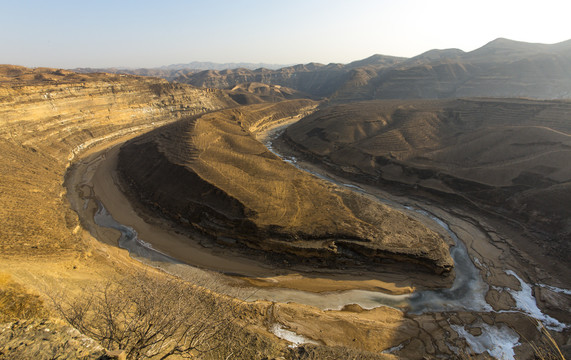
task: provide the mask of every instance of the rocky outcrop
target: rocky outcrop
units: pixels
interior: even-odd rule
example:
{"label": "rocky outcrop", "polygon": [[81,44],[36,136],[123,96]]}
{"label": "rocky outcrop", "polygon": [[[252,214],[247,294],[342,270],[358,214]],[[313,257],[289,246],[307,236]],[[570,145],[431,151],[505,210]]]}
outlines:
{"label": "rocky outcrop", "polygon": [[121,75],[97,74],[78,74],[63,70],[47,69],[30,69],[14,66],[0,66],[0,161],[0,220],[0,251],[4,254],[24,252],[41,253],[68,250],[78,247],[78,236],[73,231],[78,224],[77,217],[69,208],[62,183],[67,166],[77,153],[91,146],[125,136],[130,136],[187,116],[236,105],[228,96],[219,91],[200,90],[187,85],[170,84],[164,80]]}
{"label": "rocky outcrop", "polygon": [[108,357],[106,351],[96,342],[92,339],[82,334],[76,329],[56,320],[23,320],[11,323],[0,324],[0,359],[52,359],[56,358],[77,359],[111,359],[114,357]]}
{"label": "rocky outcrop", "polygon": [[209,91],[178,84],[171,84],[164,80],[124,75],[98,74],[78,74],[62,70],[44,69],[30,69],[11,66],[5,66],[0,69],[0,138],[16,141],[30,148],[43,147],[59,160],[71,156],[70,151],[79,151],[101,140],[105,140],[147,127],[154,127],[159,123],[230,106],[235,104],[225,93],[218,91]]}
{"label": "rocky outcrop", "polygon": [[417,221],[368,198],[328,184],[284,162],[266,149],[253,135],[266,124],[293,116],[317,104],[306,100],[283,101],[273,105],[263,104],[212,113],[161,128],[131,141],[122,147],[119,158],[119,169],[124,181],[140,201],[173,220],[207,234],[226,246],[231,243],[272,256],[279,254],[294,262],[305,262],[330,266],[344,263],[386,266],[390,263],[417,263],[437,273],[449,272],[453,264],[448,252],[448,247],[441,237]]}

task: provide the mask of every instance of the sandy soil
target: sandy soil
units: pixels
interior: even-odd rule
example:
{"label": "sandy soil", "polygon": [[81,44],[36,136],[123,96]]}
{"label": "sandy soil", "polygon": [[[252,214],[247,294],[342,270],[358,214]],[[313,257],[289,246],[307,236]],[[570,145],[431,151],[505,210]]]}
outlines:
{"label": "sandy soil", "polygon": [[[68,187],[73,186],[79,191],[70,192],[70,200],[79,213],[85,227],[100,240],[112,245],[116,244],[118,236],[116,231],[100,228],[93,223],[93,215],[96,210],[96,200],[102,201],[111,214],[121,223],[135,228],[142,239],[152,244],[154,248],[195,266],[183,268],[172,264],[155,264],[159,267],[188,279],[210,276],[218,291],[229,293],[228,289],[270,289],[283,288],[286,298],[289,291],[328,292],[355,289],[373,290],[394,294],[406,294],[418,289],[412,283],[421,282],[422,276],[404,282],[397,274],[383,274],[382,280],[373,278],[372,274],[347,271],[339,272],[317,272],[306,269],[277,268],[226,249],[202,246],[199,238],[189,239],[187,234],[181,234],[167,222],[159,219],[145,221],[148,215],[127,199],[116,182],[115,169],[118,146],[93,152],[75,166],[68,176]],[[436,346],[443,347],[439,351],[448,351],[442,341],[447,338],[445,334],[451,332],[450,323],[456,323],[479,329],[480,323],[494,324],[498,321],[520,329],[531,339],[538,336],[532,332],[535,326],[520,313],[497,315],[493,313],[444,313],[409,316],[400,311],[381,307],[375,310],[367,311],[358,306],[349,307],[349,311],[323,311],[310,306],[292,304],[275,306],[274,322],[322,344],[348,346],[375,351],[395,346],[405,342],[409,344],[400,354],[408,358],[420,358]],[[492,287],[485,300],[496,310],[508,310],[514,307],[514,299],[501,289],[522,290],[519,281],[514,277],[504,271],[511,268],[527,282],[531,282],[528,274],[538,272],[534,265],[530,265],[510,242],[503,230],[460,208],[444,208],[439,204],[392,195],[374,187],[339,178],[308,162],[304,162],[303,166],[341,182],[362,188],[372,194],[383,197],[398,204],[410,205],[427,210],[445,221],[466,245],[483,278]],[[568,323],[569,297],[552,295],[536,287],[536,294],[543,294],[539,303],[542,310]],[[529,356],[530,348],[523,346],[515,352],[525,358]],[[569,336],[567,332],[556,335],[559,343],[567,343]],[[376,336],[369,341],[369,332],[392,334],[388,336]],[[340,330],[333,337],[328,329],[335,324]],[[438,329],[429,335],[420,335],[427,329]],[[426,223],[434,230],[442,231],[437,225]],[[348,334],[354,335],[355,342],[347,338]],[[242,275],[238,276],[223,275],[223,272]],[[288,148],[280,147],[280,152],[288,152]],[[423,219],[411,211],[411,216]],[[303,303],[303,296],[295,300]],[[259,306],[270,306],[262,302]],[[126,251],[116,250],[122,254]]]}
{"label": "sandy soil", "polygon": [[[121,142],[105,150],[95,149],[76,165],[68,179],[68,183],[74,183],[80,193],[70,192],[71,200],[80,211],[80,218],[89,223],[87,227],[90,231],[95,232],[98,239],[115,246],[119,235],[117,231],[101,228],[91,222],[97,207],[95,199],[101,201],[118,222],[134,228],[142,239],[152,244],[155,249],[196,267],[223,273],[238,274],[229,282],[236,285],[236,279],[244,279],[243,284],[261,287],[280,287],[314,292],[337,291],[352,289],[375,290],[393,294],[407,294],[418,288],[413,283],[423,281],[421,274],[416,280],[403,281],[397,274],[382,274],[383,280],[376,278],[380,275],[346,270],[338,271],[302,271],[276,267],[219,247],[205,247],[200,244],[200,238],[189,239],[188,234],[180,234],[166,221],[148,223],[140,215],[143,209],[136,209],[119,188],[115,174],[117,155]],[[447,222],[452,230],[464,241],[487,283],[492,286],[519,288],[517,280],[504,272],[507,268],[525,276],[538,270],[531,262],[522,261],[522,254],[517,251],[499,229],[493,228],[482,219],[457,208],[443,209],[439,205],[392,195],[375,187],[348,181],[328,173],[328,177],[363,188],[368,192],[401,204],[407,204],[427,210]],[[325,174],[324,170],[305,161],[303,166]],[[443,232],[437,225],[427,222],[428,226],[437,231]],[[276,143],[284,152],[289,150]],[[412,216],[421,219],[413,212],[408,213]]]}
{"label": "sandy soil", "polygon": [[304,276],[302,272],[289,269],[276,267],[219,247],[205,247],[200,244],[201,238],[197,235],[193,238],[178,232],[166,221],[154,219],[151,224],[139,215],[145,210],[135,208],[118,186],[115,170],[120,143],[109,149],[92,153],[76,164],[68,176],[68,186],[74,186],[79,192],[70,192],[71,202],[78,211],[86,226],[99,240],[111,245],[116,245],[119,233],[113,230],[101,228],[93,223],[93,216],[97,208],[97,200],[101,201],[112,216],[120,223],[134,228],[141,239],[151,244],[157,250],[198,268],[220,272],[236,274],[230,282],[235,284],[237,279],[243,279],[243,284],[264,287],[281,287],[315,292],[334,291],[353,289],[380,290],[392,294],[410,293],[415,289],[414,282],[422,282],[422,276],[407,281],[397,274],[383,274],[388,280],[375,279],[379,274],[361,271],[352,273],[348,270],[312,272],[310,276]]}

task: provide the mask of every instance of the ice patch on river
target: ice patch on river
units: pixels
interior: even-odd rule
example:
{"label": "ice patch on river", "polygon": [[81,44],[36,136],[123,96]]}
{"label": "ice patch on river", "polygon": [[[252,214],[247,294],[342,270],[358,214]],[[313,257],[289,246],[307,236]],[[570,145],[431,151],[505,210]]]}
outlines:
{"label": "ice patch on river", "polygon": [[475,326],[481,328],[482,332],[481,335],[477,336],[471,334],[462,325],[450,325],[453,330],[457,332],[460,337],[464,338],[471,348],[474,353],[479,354],[486,352],[491,356],[500,360],[510,360],[514,359],[515,355],[513,348],[519,344],[519,336],[510,328],[504,325],[498,326],[493,326],[483,323]]}
{"label": "ice patch on river", "polygon": [[567,295],[571,295],[571,290],[565,289],[560,288],[549,285],[543,284],[535,284],[540,287],[545,288],[553,292],[560,293]]}
{"label": "ice patch on river", "polygon": [[463,242],[459,240],[457,236],[444,221],[432,214],[424,210],[412,208],[407,206],[406,208],[414,211],[430,218],[441,227],[446,230],[453,240],[455,244],[450,250],[450,254],[454,261],[455,267],[456,277],[451,287],[447,289],[422,291],[414,294],[410,297],[411,311],[414,313],[418,313],[430,311],[449,311],[461,309],[469,311],[492,311],[492,307],[486,302],[485,297],[488,289],[488,285],[483,280],[478,269],[474,265]]}
{"label": "ice patch on river", "polygon": [[567,325],[560,322],[554,318],[541,312],[537,305],[535,298],[533,296],[531,287],[526,283],[512,270],[507,270],[506,273],[515,277],[520,282],[521,290],[518,291],[507,288],[506,289],[511,295],[516,302],[516,307],[523,312],[536,319],[542,322],[544,326],[548,329],[560,332],[567,328]]}
{"label": "ice patch on river", "polygon": [[304,336],[296,333],[290,330],[286,329],[279,323],[275,323],[270,327],[270,331],[275,335],[281,339],[285,340],[293,344],[293,348],[303,344],[310,344],[319,345],[319,343]]}
{"label": "ice patch on river", "polygon": [[118,243],[120,248],[128,250],[130,255],[134,257],[144,258],[153,261],[173,263],[180,263],[179,261],[153,248],[151,244],[140,239],[136,231],[131,227],[123,225],[117,222],[107,210],[100,201],[98,203],[98,209],[94,216],[94,222],[100,226],[117,230],[121,233]]}

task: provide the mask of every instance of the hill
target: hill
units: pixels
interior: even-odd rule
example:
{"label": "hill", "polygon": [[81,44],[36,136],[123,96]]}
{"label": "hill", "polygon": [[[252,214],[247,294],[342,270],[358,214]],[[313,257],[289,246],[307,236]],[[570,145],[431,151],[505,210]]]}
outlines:
{"label": "hill", "polygon": [[335,102],[377,99],[449,98],[482,96],[505,97],[525,97],[541,99],[562,99],[571,97],[571,40],[552,45],[524,43],[505,39],[497,39],[469,53],[458,49],[432,50],[409,59],[378,55],[347,64],[314,64],[298,65],[275,70],[263,69],[252,70],[242,69],[219,71],[206,71],[172,77],[175,81],[192,84],[199,87],[218,88],[230,88],[245,82],[258,82],[289,87],[317,97],[325,97]]}
{"label": "hill", "polygon": [[308,99],[310,96],[293,89],[277,85],[271,85],[260,83],[242,83],[235,86],[228,91],[228,94],[233,100],[242,105],[246,105],[258,103],[271,102],[277,102],[285,100],[300,99]]}
{"label": "hill", "polygon": [[[206,233],[221,245],[260,251],[270,259],[285,257],[288,262],[338,266],[344,264],[387,267],[392,263],[419,263],[437,274],[450,271],[453,263],[442,238],[419,222],[368,198],[330,185],[284,162],[264,147],[253,135],[272,122],[291,117],[315,107],[316,103],[306,100],[290,100],[271,105],[265,104],[253,105],[212,113],[165,127],[129,142],[121,148],[118,167],[124,183],[128,185],[139,201],[165,216],[196,231]],[[316,207],[328,211],[315,211]]]}
{"label": "hill", "polygon": [[390,184],[411,190],[428,192],[448,201],[464,201],[501,217],[516,219],[538,235],[546,241],[543,248],[550,255],[568,261],[571,211],[568,205],[571,200],[571,121],[571,102],[501,99],[464,99],[458,100],[373,101],[334,106],[318,111],[288,128],[285,135],[288,141],[308,156],[316,158],[349,177],[358,177],[379,185]]}
{"label": "hill", "polygon": [[62,70],[44,68],[32,69],[15,66],[0,66],[0,146],[3,155],[0,160],[0,168],[3,175],[0,179],[0,189],[4,195],[0,198],[2,225],[0,229],[0,246],[3,254],[19,253],[40,254],[63,251],[75,247],[76,237],[71,231],[77,224],[77,216],[70,210],[65,197],[61,196],[63,189],[61,184],[67,166],[76,154],[92,146],[142,131],[184,117],[214,109],[224,108],[236,104],[223,92],[209,92],[186,85],[170,84],[166,80],[122,75],[96,74],[78,74]]}

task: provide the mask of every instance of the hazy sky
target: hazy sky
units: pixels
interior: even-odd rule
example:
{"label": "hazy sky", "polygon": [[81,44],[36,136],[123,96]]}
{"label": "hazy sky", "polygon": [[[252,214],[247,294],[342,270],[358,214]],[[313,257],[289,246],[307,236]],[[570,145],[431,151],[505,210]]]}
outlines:
{"label": "hazy sky", "polygon": [[516,1],[508,0],[353,0],[348,1],[324,0],[240,1],[194,0],[93,0],[53,1],[43,0],[0,0],[0,63],[68,68],[125,66],[132,67],[149,67],[196,61],[231,62],[259,62],[285,64],[316,62],[326,63],[335,62],[345,63],[378,54],[410,57],[431,49],[456,48],[471,51],[498,37],[529,42],[554,43],[571,39],[571,0]]}

